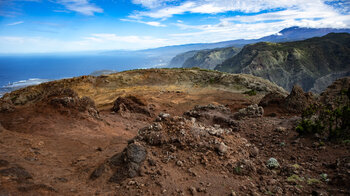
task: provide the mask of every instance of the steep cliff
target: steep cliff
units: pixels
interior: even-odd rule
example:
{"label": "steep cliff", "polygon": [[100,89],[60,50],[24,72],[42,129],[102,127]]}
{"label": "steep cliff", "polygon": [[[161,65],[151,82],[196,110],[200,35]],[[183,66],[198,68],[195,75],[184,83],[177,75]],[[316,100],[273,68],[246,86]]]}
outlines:
{"label": "steep cliff", "polygon": [[194,56],[198,51],[196,50],[192,51],[190,51],[182,53],[181,53],[177,55],[173,58],[171,60],[168,65],[169,68],[179,67],[183,67],[182,66],[186,60]]}
{"label": "steep cliff", "polygon": [[194,67],[198,67],[208,69],[214,69],[216,66],[224,61],[229,58],[232,57],[239,52],[239,49],[234,47],[226,47],[228,48],[223,48],[208,50],[203,50],[199,51],[189,58],[183,63],[182,67],[187,68]]}
{"label": "steep cliff", "polygon": [[262,77],[269,80],[290,91],[294,84],[299,84],[306,92],[313,88],[316,80],[327,75],[337,72],[342,72],[350,70],[350,34],[344,33],[331,33],[326,36],[308,39],[303,41],[280,43],[275,43],[263,42],[246,46],[235,56],[226,60],[215,68],[216,70],[233,73],[246,73]]}

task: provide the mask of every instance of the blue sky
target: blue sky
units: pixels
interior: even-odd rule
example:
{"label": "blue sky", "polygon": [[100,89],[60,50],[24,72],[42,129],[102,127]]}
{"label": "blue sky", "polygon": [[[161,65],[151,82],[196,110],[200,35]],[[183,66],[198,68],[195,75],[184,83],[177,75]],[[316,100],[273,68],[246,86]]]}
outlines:
{"label": "blue sky", "polygon": [[131,50],[191,43],[204,43],[238,39],[252,39],[276,33],[284,28],[293,26],[312,27],[350,28],[350,3],[346,0],[21,0],[0,0],[0,53],[26,53],[59,52],[94,50],[103,50],[124,49]]}

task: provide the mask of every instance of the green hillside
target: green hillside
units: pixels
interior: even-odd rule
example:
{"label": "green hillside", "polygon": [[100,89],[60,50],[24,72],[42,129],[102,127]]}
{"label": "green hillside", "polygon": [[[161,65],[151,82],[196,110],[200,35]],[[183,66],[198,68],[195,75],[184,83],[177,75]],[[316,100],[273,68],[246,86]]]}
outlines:
{"label": "green hillside", "polygon": [[202,50],[198,51],[195,55],[189,58],[184,62],[182,67],[187,68],[194,67],[198,67],[208,69],[213,69],[219,64],[238,53],[240,49],[233,47],[226,47],[228,48],[223,48],[207,50]]}
{"label": "green hillside", "polygon": [[216,70],[233,73],[246,73],[262,77],[271,81],[290,91],[294,84],[300,84],[306,92],[314,86],[315,80],[333,73],[344,72],[350,70],[350,34],[344,33],[331,33],[325,36],[313,38],[302,41],[279,43],[262,42],[246,46],[236,55],[226,60],[221,64],[215,67]]}

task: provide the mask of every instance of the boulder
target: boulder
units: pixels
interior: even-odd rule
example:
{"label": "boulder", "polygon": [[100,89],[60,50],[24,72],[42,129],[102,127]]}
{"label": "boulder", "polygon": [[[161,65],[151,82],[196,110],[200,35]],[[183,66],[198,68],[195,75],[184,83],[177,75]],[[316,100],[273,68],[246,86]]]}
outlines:
{"label": "boulder", "polygon": [[216,147],[219,154],[219,155],[223,155],[227,153],[228,149],[228,147],[229,146],[225,145],[226,144],[222,142],[218,144],[217,147]]}
{"label": "boulder", "polygon": [[[109,162],[111,167],[115,168],[115,172],[110,179],[110,182],[113,182],[118,183],[128,178],[132,178],[140,175],[140,169],[147,156],[147,152],[146,148],[142,145],[138,143],[130,143],[122,153],[117,154],[110,158]],[[92,174],[96,173],[100,174],[96,177],[102,176],[101,175],[98,171],[103,169],[99,169],[101,166],[95,170]]]}
{"label": "boulder", "polygon": [[246,118],[253,118],[262,117],[264,112],[264,109],[256,104],[252,105],[251,105],[246,108],[240,109],[238,112],[234,113],[234,118],[240,120]]}
{"label": "boulder", "polygon": [[271,169],[277,168],[280,167],[279,162],[274,158],[270,158],[267,162],[266,166]]}
{"label": "boulder", "polygon": [[242,159],[235,163],[232,168],[230,167],[227,169],[232,170],[232,172],[238,175],[250,175],[257,172],[255,171],[257,171],[255,166],[253,162],[248,159]]}
{"label": "boulder", "polygon": [[136,163],[140,163],[144,161],[146,157],[146,150],[142,145],[133,143],[129,145],[128,146],[126,150],[126,155],[128,159],[128,161]]}

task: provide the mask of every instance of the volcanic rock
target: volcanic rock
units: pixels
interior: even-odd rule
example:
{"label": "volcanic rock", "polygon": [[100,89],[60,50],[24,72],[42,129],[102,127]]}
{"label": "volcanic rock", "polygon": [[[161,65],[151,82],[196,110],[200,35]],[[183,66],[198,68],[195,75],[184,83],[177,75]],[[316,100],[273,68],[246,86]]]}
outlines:
{"label": "volcanic rock", "polygon": [[311,92],[305,93],[301,87],[297,85],[295,85],[292,90],[290,94],[286,97],[284,105],[286,109],[293,112],[300,113],[304,110],[309,106],[316,103],[316,99],[312,93]]}
{"label": "volcanic rock", "polygon": [[234,113],[234,118],[240,120],[246,118],[255,118],[263,116],[264,110],[261,106],[259,106],[256,104],[252,105],[251,105],[246,108],[240,109],[238,112]]}
{"label": "volcanic rock", "polygon": [[151,114],[147,108],[146,107],[146,103],[141,99],[137,97],[133,96],[129,95],[131,96],[121,97],[119,97],[115,100],[114,105],[112,109],[115,112],[119,113],[123,116],[127,117],[128,115],[128,113],[136,113],[145,114],[143,115],[151,116]]}
{"label": "volcanic rock", "polygon": [[333,108],[333,109],[342,104],[347,104],[350,100],[350,77],[346,77],[337,80],[324,91],[320,96],[320,102],[324,104],[329,107]]}
{"label": "volcanic rock", "polygon": [[9,177],[18,182],[23,182],[29,179],[32,179],[31,173],[30,175],[23,167],[19,166],[14,166],[12,167],[0,170],[0,176],[4,176]]}
{"label": "volcanic rock", "polygon": [[285,96],[282,94],[276,92],[273,92],[269,93],[262,98],[258,105],[264,107],[271,106],[269,105],[274,105],[281,106],[285,99]]}

